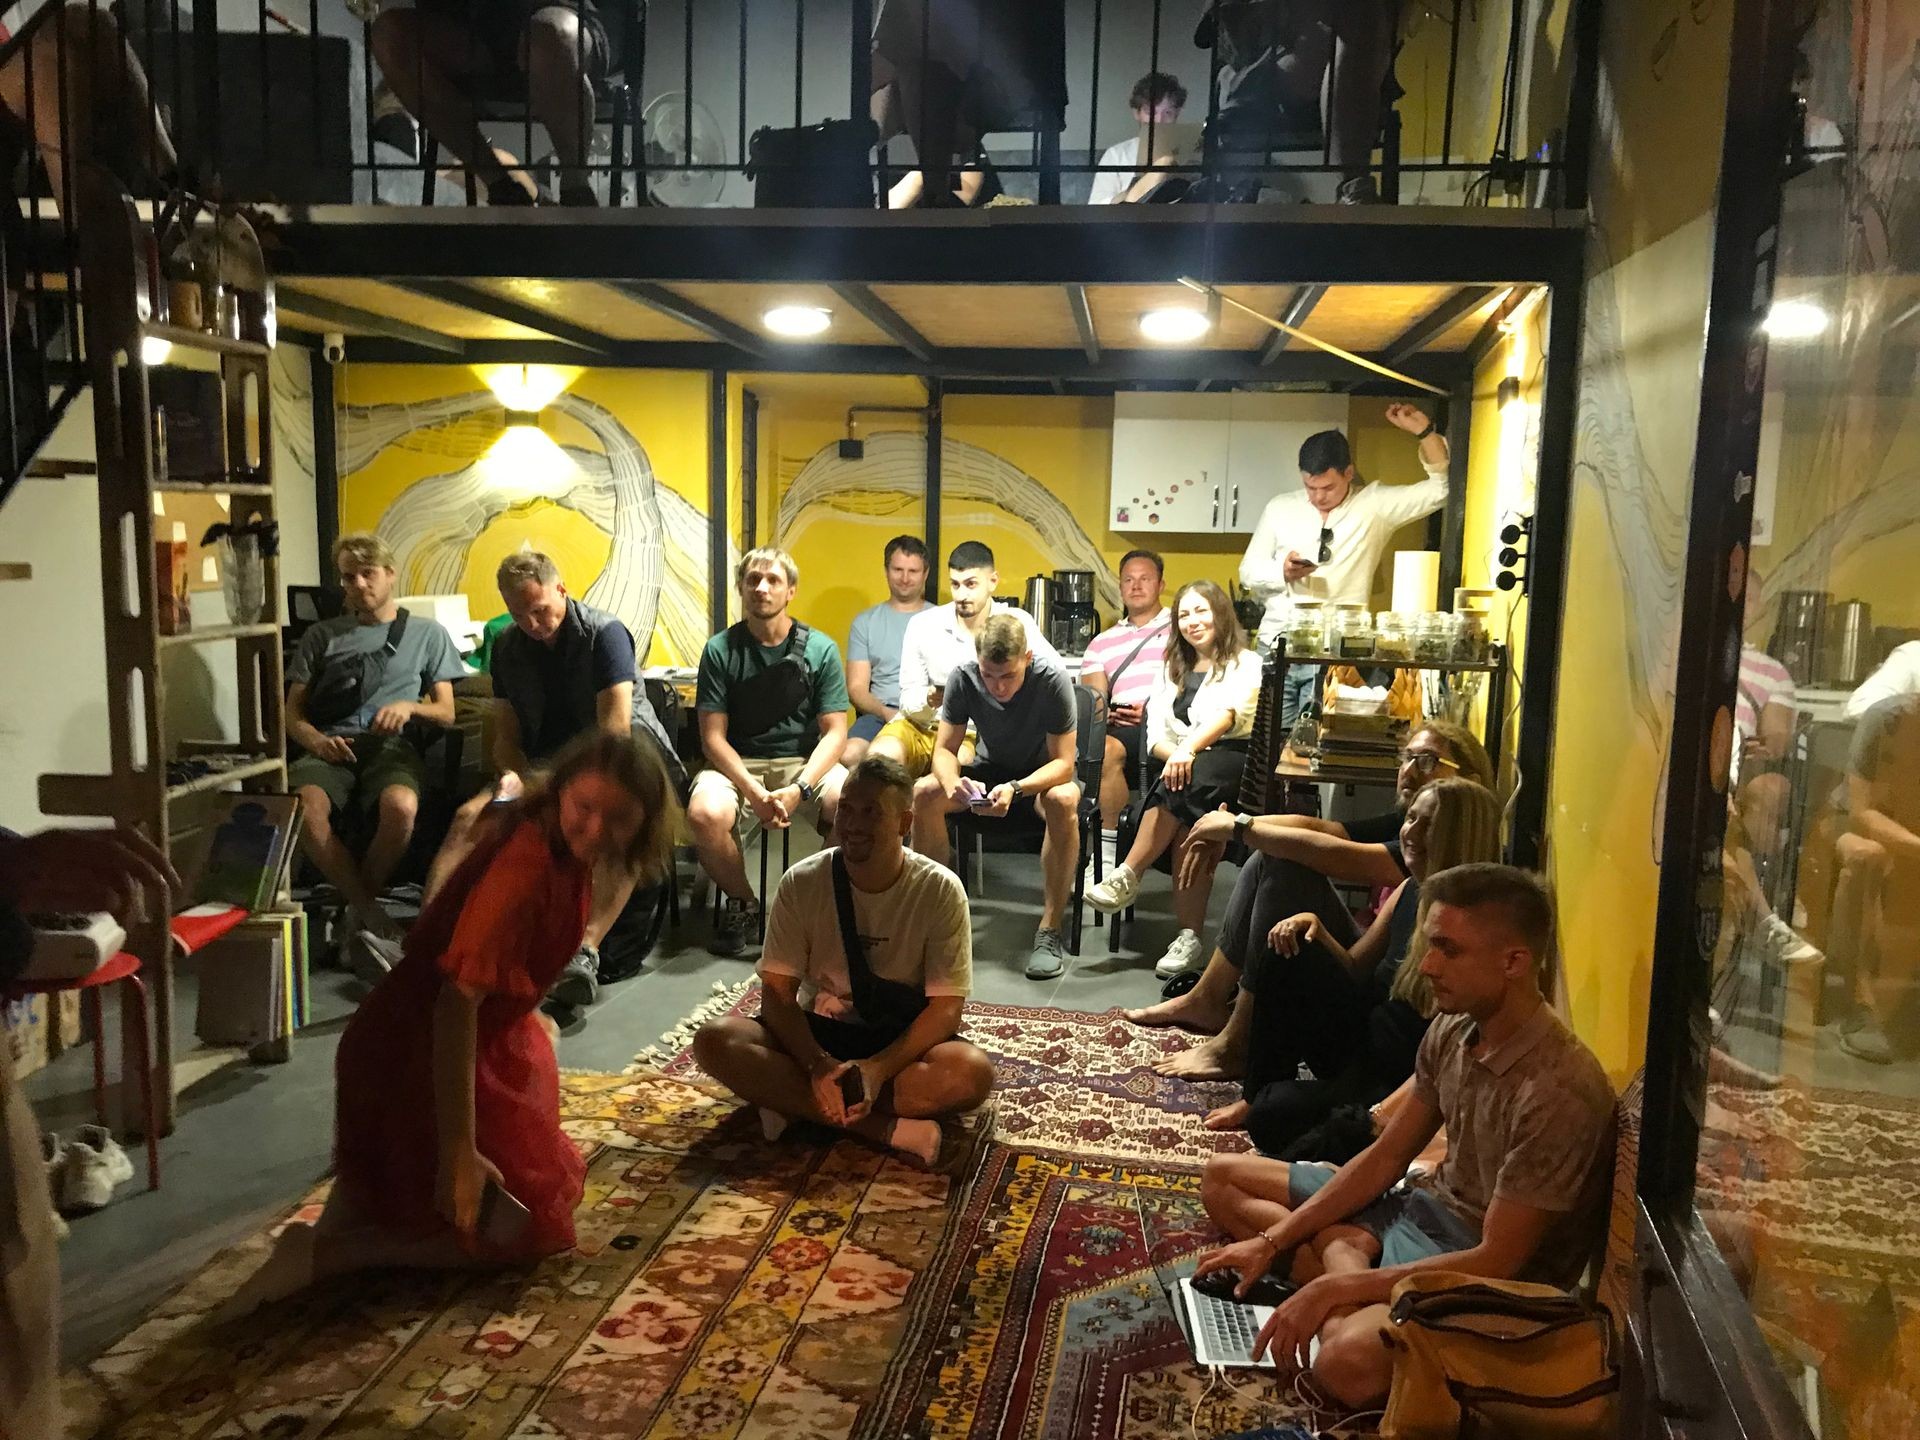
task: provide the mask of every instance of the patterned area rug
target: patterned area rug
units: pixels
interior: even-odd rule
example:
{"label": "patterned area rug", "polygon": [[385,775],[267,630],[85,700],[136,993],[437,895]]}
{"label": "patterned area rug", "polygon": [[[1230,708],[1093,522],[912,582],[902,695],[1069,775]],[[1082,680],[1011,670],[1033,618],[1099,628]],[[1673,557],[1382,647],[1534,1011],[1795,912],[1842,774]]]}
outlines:
{"label": "patterned area rug", "polygon": [[[723,993],[666,1040],[663,1068],[563,1077],[565,1123],[592,1157],[575,1252],[523,1273],[484,1277],[379,1275],[322,1288],[236,1327],[217,1328],[205,1317],[266,1254],[273,1231],[227,1253],[69,1382],[70,1435],[152,1440],[422,1436],[491,1440],[716,1436],[820,1440],[924,1434],[1158,1435],[1187,1424],[1207,1387],[1186,1356],[1164,1289],[1171,1266],[1210,1243],[1198,1199],[1198,1162],[1227,1140],[1198,1130],[1197,1115],[1232,1089],[1161,1082],[1145,1066],[1183,1040],[1100,1015],[982,1006],[969,1011],[969,1034],[993,1053],[1002,1075],[995,1137],[954,1180],[920,1171],[859,1143],[813,1137],[762,1145],[755,1122],[694,1070],[683,1048],[699,1018],[756,1003],[738,991]],[[1218,1434],[1291,1413],[1274,1387],[1245,1380],[1206,1397],[1200,1423]],[[318,1212],[317,1192],[296,1217]]]}

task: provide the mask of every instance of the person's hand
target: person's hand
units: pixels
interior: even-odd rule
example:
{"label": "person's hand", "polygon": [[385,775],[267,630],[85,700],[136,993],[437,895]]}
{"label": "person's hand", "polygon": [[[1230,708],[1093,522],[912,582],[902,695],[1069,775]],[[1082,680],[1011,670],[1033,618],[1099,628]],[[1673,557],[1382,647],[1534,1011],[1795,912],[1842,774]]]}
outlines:
{"label": "person's hand", "polygon": [[373,718],[370,728],[373,733],[383,735],[398,735],[417,714],[418,706],[410,702],[397,702],[382,707]]}
{"label": "person's hand", "polygon": [[1276,1257],[1276,1250],[1262,1234],[1220,1248],[1203,1255],[1196,1265],[1195,1276],[1202,1276],[1224,1270],[1234,1271],[1240,1278],[1235,1290],[1236,1296],[1243,1296],[1252,1284],[1267,1274]]}
{"label": "person's hand", "polygon": [[975,813],[992,818],[1003,818],[1008,814],[1012,804],[1016,798],[1012,785],[1008,783],[993,787],[987,794],[985,803],[975,808]]}
{"label": "person's hand", "polygon": [[1283,1374],[1309,1369],[1311,1362],[1311,1344],[1337,1304],[1336,1287],[1328,1282],[1334,1277],[1322,1276],[1303,1286],[1276,1308],[1257,1336],[1252,1351],[1252,1358],[1256,1363],[1265,1353],[1270,1353],[1279,1372]]}
{"label": "person's hand", "polygon": [[122,919],[132,911],[142,890],[166,887],[178,892],[183,884],[163,853],[144,836],[131,828],[76,829],[58,828],[0,843],[0,898],[28,913],[107,912]]}
{"label": "person's hand", "polygon": [[780,828],[786,823],[775,796],[756,782],[746,796],[748,803],[763,826],[770,828]]}
{"label": "person's hand", "polygon": [[1144,721],[1144,707],[1139,703],[1121,705],[1115,704],[1108,707],[1108,719],[1110,726],[1129,727],[1139,727]]}
{"label": "person's hand", "polygon": [[1317,915],[1310,913],[1302,913],[1282,920],[1273,926],[1268,937],[1270,949],[1279,954],[1291,957],[1297,955],[1309,943],[1324,943],[1326,935]]}
{"label": "person's hand", "polygon": [[847,1112],[837,1079],[847,1064],[836,1060],[832,1056],[823,1054],[812,1062],[808,1074],[810,1088],[816,1107],[826,1122],[835,1127],[844,1127],[847,1122]]}
{"label": "person's hand", "polygon": [[1185,789],[1190,781],[1193,762],[1193,754],[1183,746],[1173,750],[1167,757],[1161,775],[1161,782],[1167,790],[1177,792]]}
{"label": "person's hand", "polygon": [[1782,758],[1765,738],[1756,735],[1747,737],[1743,742],[1741,751],[1743,761],[1769,761]]}
{"label": "person's hand", "polygon": [[788,826],[803,802],[798,783],[793,783],[771,792],[770,798],[779,811],[779,826]]}
{"label": "person's hand", "polygon": [[1416,406],[1406,403],[1395,403],[1388,406],[1385,413],[1387,421],[1410,434],[1418,435],[1429,427],[1429,417]]}
{"label": "person's hand", "polygon": [[937,712],[944,704],[944,686],[937,686],[929,688],[928,695],[928,708]]}
{"label": "person's hand", "polygon": [[845,1124],[850,1125],[856,1124],[871,1114],[880,1091],[886,1082],[886,1078],[872,1059],[864,1060],[851,1060],[842,1065],[836,1073],[836,1089],[838,1084],[838,1077],[848,1071],[855,1071],[861,1076],[863,1098],[858,1104],[845,1109]]}
{"label": "person's hand", "polygon": [[963,774],[957,774],[953,782],[943,785],[943,791],[948,801],[964,805],[969,803],[977,792],[977,782]]}
{"label": "person's hand", "polygon": [[1184,889],[1205,882],[1214,872],[1224,856],[1227,841],[1204,836],[1196,824],[1181,849],[1175,884]]}
{"label": "person's hand", "polygon": [[481,1200],[488,1182],[501,1183],[499,1170],[471,1145],[449,1147],[441,1153],[436,1181],[436,1209],[468,1243],[475,1239],[480,1215]]}
{"label": "person's hand", "polygon": [[1286,557],[1283,568],[1283,573],[1287,582],[1292,583],[1301,580],[1318,568],[1317,562],[1309,560],[1295,551],[1290,550]]}
{"label": "person's hand", "polygon": [[524,792],[525,788],[523,779],[517,772],[509,770],[502,772],[496,781],[494,789],[495,798],[501,800],[511,800],[519,798]]}
{"label": "person's hand", "polygon": [[324,761],[337,764],[353,764],[356,757],[352,742],[348,737],[337,735],[320,735],[316,745],[309,748],[309,753]]}
{"label": "person's hand", "polygon": [[1204,844],[1224,846],[1231,840],[1237,816],[1234,811],[1222,805],[1214,811],[1203,814],[1191,827],[1187,835],[1190,841],[1197,840]]}

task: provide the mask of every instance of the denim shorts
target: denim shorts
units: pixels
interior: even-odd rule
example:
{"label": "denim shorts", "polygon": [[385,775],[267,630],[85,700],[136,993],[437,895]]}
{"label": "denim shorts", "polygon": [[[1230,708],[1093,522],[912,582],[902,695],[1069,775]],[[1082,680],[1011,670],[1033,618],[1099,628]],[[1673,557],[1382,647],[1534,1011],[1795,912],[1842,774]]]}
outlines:
{"label": "denim shorts", "polygon": [[[1381,1244],[1380,1266],[1403,1264],[1428,1257],[1471,1249],[1482,1240],[1479,1231],[1455,1215],[1431,1191],[1401,1183],[1345,1220],[1373,1235]],[[1292,1162],[1288,1170],[1290,1208],[1296,1208],[1335,1177],[1336,1167],[1312,1162]]]}

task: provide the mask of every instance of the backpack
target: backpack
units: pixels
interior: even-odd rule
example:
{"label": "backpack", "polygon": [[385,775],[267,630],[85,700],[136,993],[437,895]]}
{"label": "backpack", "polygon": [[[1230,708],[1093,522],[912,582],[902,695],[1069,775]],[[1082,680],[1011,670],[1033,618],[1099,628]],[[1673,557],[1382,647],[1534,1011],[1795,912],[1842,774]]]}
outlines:
{"label": "backpack", "polygon": [[388,663],[395,654],[408,623],[409,612],[402,607],[389,625],[385,642],[379,649],[369,653],[323,657],[320,668],[310,681],[303,705],[304,714],[308,721],[321,728],[344,721],[362,708],[366,697],[377,690]]}
{"label": "backpack", "polygon": [[1394,1352],[1391,1390],[1379,1432],[1383,1440],[1450,1440],[1454,1436],[1501,1437],[1505,1440],[1572,1440],[1613,1435],[1620,1371],[1609,1314],[1556,1287],[1429,1270],[1408,1275],[1393,1287],[1387,1342]]}
{"label": "backpack", "polygon": [[[811,701],[813,677],[804,657],[811,631],[803,622],[794,621],[780,658],[761,671],[728,687],[727,708],[729,732],[748,742],[801,711]],[[757,645],[743,620],[730,627],[726,633],[729,650],[740,650]]]}

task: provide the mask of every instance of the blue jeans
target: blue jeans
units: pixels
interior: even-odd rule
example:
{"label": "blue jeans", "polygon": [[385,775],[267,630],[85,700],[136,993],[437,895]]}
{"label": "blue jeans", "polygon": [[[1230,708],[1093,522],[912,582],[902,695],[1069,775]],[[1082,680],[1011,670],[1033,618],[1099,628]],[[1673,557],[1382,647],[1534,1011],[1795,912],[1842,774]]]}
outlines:
{"label": "blue jeans", "polygon": [[1324,666],[1295,664],[1288,667],[1282,682],[1282,705],[1281,720],[1283,735],[1290,733],[1304,705],[1318,702],[1321,680],[1325,673]]}
{"label": "blue jeans", "polygon": [[[1347,1218],[1345,1222],[1373,1234],[1383,1249],[1377,1265],[1384,1267],[1474,1248],[1481,1240],[1480,1232],[1449,1210],[1431,1191],[1401,1183]],[[1293,1162],[1288,1165],[1289,1208],[1297,1208],[1334,1177],[1335,1167],[1308,1162]]]}

